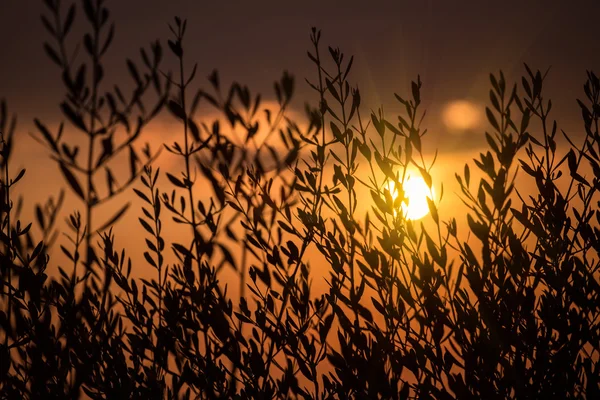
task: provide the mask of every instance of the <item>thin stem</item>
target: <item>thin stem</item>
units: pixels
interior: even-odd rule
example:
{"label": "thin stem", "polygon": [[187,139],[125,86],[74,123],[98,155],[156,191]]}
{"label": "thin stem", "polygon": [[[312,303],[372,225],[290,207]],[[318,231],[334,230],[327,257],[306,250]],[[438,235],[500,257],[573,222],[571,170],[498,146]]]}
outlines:
{"label": "thin stem", "polygon": [[[93,251],[92,249],[91,240],[93,233],[92,227],[93,209],[95,200],[92,196],[94,190],[93,185],[93,175],[95,171],[93,161],[95,142],[95,124],[98,102],[98,82],[96,78],[98,74],[99,60],[99,52],[98,48],[99,36],[99,15],[97,12],[96,19],[93,24],[93,37],[92,41],[93,45],[92,58],[92,93],[90,115],[90,129],[88,133],[89,137],[88,155],[86,176],[87,186],[86,209],[86,224],[87,228],[86,243],[86,260],[87,268],[91,268]],[[96,1],[96,8],[100,9],[100,2]]]}
{"label": "thin stem", "polygon": [[[312,239],[317,221],[315,219],[309,229],[303,241],[294,270],[287,280],[284,290],[282,304],[276,319],[275,330],[280,325],[289,300],[291,284],[295,278],[302,263],[301,261]],[[325,91],[323,81],[318,44],[318,33],[314,33],[313,43],[315,47],[319,81],[320,106],[324,105],[324,95]],[[324,161],[320,162],[319,182],[315,196],[315,200],[313,204],[311,215],[316,219],[319,214],[318,210],[321,203]],[[270,343],[266,361],[265,370],[268,375],[274,357],[275,343],[272,339]],[[325,111],[321,110],[321,117],[322,141],[322,146],[326,146],[325,135]],[[262,386],[262,391],[264,392],[268,379],[264,378]]]}
{"label": "thin stem", "polygon": [[[186,108],[186,89],[189,82],[185,82],[185,75],[183,55],[181,52],[178,56],[179,66],[179,90],[181,106],[183,113],[184,135],[184,145],[185,149],[183,153],[185,164],[185,176],[188,195],[188,199],[190,204],[191,224],[193,239],[193,245],[195,251],[198,273],[201,287],[206,284],[205,279],[210,278],[205,276],[202,269],[200,244],[197,219],[195,211],[195,201],[193,193],[193,181],[191,175],[190,158],[192,154],[190,147],[188,115]],[[206,356],[208,360],[212,360],[212,354],[208,329],[203,333]],[[181,49],[183,47],[183,43],[184,28],[179,24],[176,38]],[[215,290],[220,294],[218,287]]]}
{"label": "thin stem", "polygon": [[[190,163],[189,132],[189,127],[186,110],[186,85],[185,80],[183,56],[179,56],[179,61],[180,83],[179,81],[181,106],[184,111],[185,117],[183,122],[184,126],[184,143],[185,149],[183,154],[185,163],[185,170],[186,178],[189,182],[187,185],[188,197],[190,204],[191,224],[197,260],[198,271],[200,274],[201,264],[201,256],[197,238],[197,226],[196,214],[194,209],[195,205],[194,197],[192,187],[193,187],[192,183]],[[178,39],[182,47],[183,38],[181,35]]]}
{"label": "thin stem", "polygon": [[[6,199],[6,209],[7,221],[6,225],[7,247],[7,258],[12,261],[14,259],[12,250],[13,250],[11,230],[11,225],[10,214],[11,210],[10,199],[9,170],[9,163],[6,154],[3,154],[4,160],[4,187]],[[7,318],[8,323],[10,324],[12,312],[12,301],[13,297],[12,282],[12,265],[8,265],[7,272],[8,291]],[[3,153],[6,145],[2,136],[0,136],[0,141],[3,147],[2,149]],[[5,332],[4,345],[8,346],[8,339],[9,335]]]}

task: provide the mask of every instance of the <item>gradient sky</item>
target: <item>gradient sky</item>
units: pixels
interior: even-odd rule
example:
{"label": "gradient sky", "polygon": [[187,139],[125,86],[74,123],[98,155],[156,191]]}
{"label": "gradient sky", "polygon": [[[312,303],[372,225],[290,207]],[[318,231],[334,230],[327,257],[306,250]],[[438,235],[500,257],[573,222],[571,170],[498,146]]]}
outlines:
{"label": "gradient sky", "polygon": [[[116,39],[106,61],[106,78],[118,82],[127,77],[124,59],[129,56],[138,59],[138,49],[156,39],[165,43],[169,35],[167,25],[176,14],[188,19],[187,54],[199,64],[199,77],[206,76],[216,67],[225,81],[236,80],[249,85],[253,91],[271,94],[273,81],[286,69],[297,77],[296,106],[314,98],[303,77],[314,77],[314,69],[305,52],[310,47],[309,35],[312,25],[323,29],[323,45],[339,46],[347,55],[355,54],[353,79],[360,87],[364,106],[367,111],[382,106],[394,110],[394,93],[408,94],[410,81],[420,74],[424,84],[422,97],[429,113],[425,122],[440,150],[439,166],[448,176],[437,176],[438,180],[453,180],[453,175],[471,155],[463,152],[483,142],[484,122],[470,132],[450,133],[441,121],[445,106],[455,100],[467,100],[481,111],[488,100],[489,73],[503,69],[509,81],[524,74],[523,61],[535,69],[552,68],[546,88],[561,128],[574,135],[582,129],[576,98],[582,96],[586,68],[600,72],[600,47],[597,24],[600,13],[600,1],[502,1],[361,1],[276,1],[118,0],[106,0],[117,28]],[[59,72],[43,53],[42,44],[48,38],[39,19],[44,11],[42,0],[0,0],[0,98],[6,98],[11,111],[17,113],[20,121],[15,156],[19,165],[27,165],[28,173],[25,185],[43,196],[57,192],[61,179],[56,166],[47,159],[48,152],[26,135],[34,130],[31,122],[35,116],[50,124],[61,121],[58,105],[64,93]],[[139,213],[130,212],[128,218],[134,225]],[[54,176],[48,175],[48,167],[54,168]],[[34,201],[26,199],[29,208]]]}
{"label": "gradient sky", "polygon": [[[260,91],[270,90],[272,81],[285,68],[300,78],[314,75],[306,55],[311,25],[323,29],[323,41],[356,56],[354,80],[361,86],[364,102],[373,108],[392,101],[394,92],[404,92],[419,72],[424,82],[424,97],[435,118],[442,104],[457,97],[486,101],[489,72],[501,69],[509,76],[524,73],[522,62],[543,70],[552,65],[549,88],[558,106],[566,105],[566,111],[576,110],[573,97],[580,95],[586,69],[596,69],[600,62],[600,44],[597,40],[597,19],[600,12],[600,1],[505,1],[501,2],[464,0],[454,1],[313,1],[269,1],[121,0],[106,0],[117,26],[117,40],[109,56],[108,72],[113,78],[124,72],[124,57],[138,54],[136,49],[156,38],[165,39],[169,33],[166,25],[176,14],[189,20],[188,46],[190,55],[199,63],[200,71],[205,75],[217,67],[225,79],[239,80]],[[27,120],[34,116],[52,116],[62,92],[58,71],[46,58],[41,45],[46,36],[39,17],[43,11],[42,0],[0,0],[0,47],[2,51],[0,66],[0,95],[8,99],[12,108]],[[299,78],[298,97],[309,92]]]}

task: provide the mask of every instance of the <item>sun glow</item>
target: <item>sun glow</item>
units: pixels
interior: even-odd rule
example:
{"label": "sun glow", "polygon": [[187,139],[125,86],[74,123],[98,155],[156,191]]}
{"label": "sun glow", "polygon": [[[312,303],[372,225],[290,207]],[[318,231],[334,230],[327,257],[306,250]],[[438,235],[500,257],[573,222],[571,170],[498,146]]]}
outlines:
{"label": "sun glow", "polygon": [[482,118],[482,110],[474,103],[467,100],[456,100],[446,105],[444,108],[442,116],[443,121],[447,128],[452,132],[460,133],[472,129],[474,129],[481,124]]}
{"label": "sun glow", "polygon": [[[422,177],[418,176],[412,177],[408,175],[404,182],[403,187],[406,198],[406,202],[402,202],[401,207],[404,217],[409,220],[417,220],[426,216],[429,212],[429,208],[427,198],[434,199],[435,194],[433,187],[430,189]],[[394,182],[389,181],[388,185],[388,189],[394,200],[398,197],[398,191],[395,187]]]}

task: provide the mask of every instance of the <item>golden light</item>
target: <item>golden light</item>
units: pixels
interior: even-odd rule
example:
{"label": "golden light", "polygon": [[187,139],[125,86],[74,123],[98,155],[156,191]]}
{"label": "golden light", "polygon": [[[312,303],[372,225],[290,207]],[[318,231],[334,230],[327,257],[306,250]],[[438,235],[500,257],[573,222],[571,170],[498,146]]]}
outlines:
{"label": "golden light", "polygon": [[481,123],[483,118],[481,109],[476,106],[473,102],[466,100],[458,100],[448,103],[444,108],[442,118],[445,125],[450,131],[461,132],[471,129],[477,128]]}
{"label": "golden light", "polygon": [[[402,202],[401,206],[403,214],[407,220],[417,220],[423,218],[429,213],[429,208],[427,198],[434,199],[435,193],[433,187],[430,189],[422,177],[418,176],[414,176],[407,175],[403,185],[406,198],[406,202]],[[393,182],[389,180],[388,189],[394,200],[398,197],[398,192]]]}

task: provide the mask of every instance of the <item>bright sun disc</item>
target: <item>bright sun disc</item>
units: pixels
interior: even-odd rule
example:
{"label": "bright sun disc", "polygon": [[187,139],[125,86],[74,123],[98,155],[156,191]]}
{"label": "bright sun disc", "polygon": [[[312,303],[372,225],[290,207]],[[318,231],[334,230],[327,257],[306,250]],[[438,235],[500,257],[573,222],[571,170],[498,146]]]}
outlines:
{"label": "bright sun disc", "polygon": [[[433,199],[434,193],[433,186],[430,190],[423,178],[418,176],[412,178],[409,174],[403,185],[408,204],[403,201],[401,207],[406,219],[413,220],[417,220],[426,216],[429,212],[429,208],[427,198]],[[398,195],[398,193],[393,182],[389,180],[388,187],[390,193],[395,200]]]}

